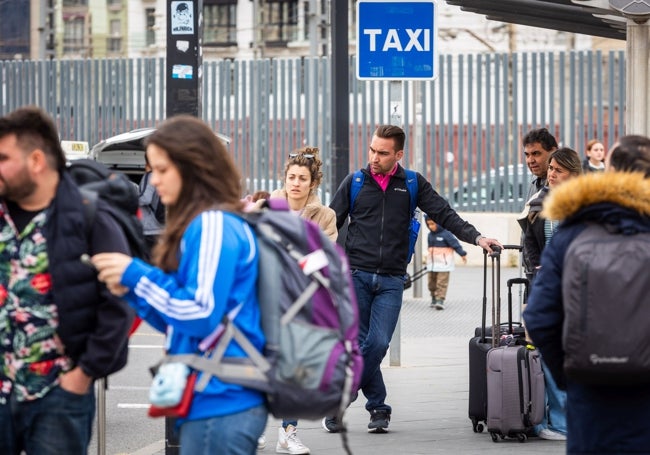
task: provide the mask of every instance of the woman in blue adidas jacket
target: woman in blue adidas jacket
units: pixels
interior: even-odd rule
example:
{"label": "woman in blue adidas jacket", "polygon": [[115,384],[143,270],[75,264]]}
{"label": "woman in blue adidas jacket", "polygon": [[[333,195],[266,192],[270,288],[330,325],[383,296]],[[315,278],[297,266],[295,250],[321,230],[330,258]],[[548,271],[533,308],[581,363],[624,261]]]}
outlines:
{"label": "woman in blue adidas jacket", "polygon": [[[165,229],[153,252],[154,266],[122,254],[108,253],[93,256],[93,262],[99,271],[99,277],[115,294],[124,294],[125,298],[150,325],[167,334],[166,349],[169,354],[199,353],[199,343],[213,332],[225,315],[242,303],[234,322],[261,352],[264,344],[256,287],[258,258],[255,238],[251,229],[237,214],[242,211],[240,177],[225,147],[206,124],[194,117],[180,116],[166,121],[147,140],[147,157],[152,167],[151,181],[168,211]],[[255,454],[258,439],[265,427],[267,416],[263,395],[258,391],[223,382],[212,377],[206,389],[195,393],[189,415],[179,421],[181,455],[212,454]],[[235,342],[231,342],[226,352],[228,357],[244,357],[244,352]]]}

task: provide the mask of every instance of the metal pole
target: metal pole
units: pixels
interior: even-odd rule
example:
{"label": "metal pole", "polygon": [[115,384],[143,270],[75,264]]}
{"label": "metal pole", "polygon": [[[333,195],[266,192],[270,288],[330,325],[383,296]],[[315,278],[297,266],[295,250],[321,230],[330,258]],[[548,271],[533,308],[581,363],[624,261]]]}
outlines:
{"label": "metal pole", "polygon": [[[166,117],[182,114],[188,114],[198,117],[202,117],[202,24],[203,0],[197,0],[177,1],[167,0],[166,5],[167,9],[166,98]],[[165,422],[165,455],[178,455],[180,447],[179,435],[174,431],[176,419],[166,417]]]}
{"label": "metal pole", "polygon": [[[422,158],[424,155],[424,150],[417,149],[421,145],[422,127],[422,104],[420,101],[420,89],[421,83],[416,80],[413,84],[412,98],[413,100],[414,117],[413,140],[411,145],[409,146],[411,159],[411,168],[422,173],[426,172]],[[422,216],[418,216],[421,223],[421,232],[417,240],[412,265],[413,274],[417,273],[422,267],[422,244],[427,235],[427,230]],[[413,296],[416,298],[421,298],[423,294],[423,280],[418,280],[413,283]]]}
{"label": "metal pole", "polygon": [[201,99],[202,75],[202,23],[199,19],[202,14],[203,0],[195,0],[177,1],[167,0],[166,75],[166,115],[169,117],[180,114],[187,114],[200,117],[202,113]]}
{"label": "metal pole", "polygon": [[[389,92],[390,90],[390,114],[391,124],[402,127],[403,112],[402,85],[402,81],[390,81]],[[390,366],[401,366],[401,315],[398,319],[390,344],[389,355],[389,362]]]}
{"label": "metal pole", "polygon": [[335,192],[341,182],[349,172],[349,80],[348,31],[348,2],[344,0],[332,0],[330,15],[332,52],[331,63],[331,105],[332,145],[330,165],[330,189],[331,195]]}
{"label": "metal pole", "polygon": [[106,455],[106,378],[101,378],[96,381],[97,393],[97,455]]}

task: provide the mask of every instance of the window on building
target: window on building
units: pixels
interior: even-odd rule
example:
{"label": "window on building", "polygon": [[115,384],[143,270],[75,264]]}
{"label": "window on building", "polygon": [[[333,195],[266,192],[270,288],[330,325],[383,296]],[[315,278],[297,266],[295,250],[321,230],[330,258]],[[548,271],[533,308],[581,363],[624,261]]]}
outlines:
{"label": "window on building", "polygon": [[206,46],[235,46],[237,43],[236,30],[236,14],[237,0],[204,0],[203,11],[203,44]]}
{"label": "window on building", "polygon": [[64,26],[63,49],[64,54],[84,54],[85,48],[85,21],[83,16],[71,16],[64,19]]}
{"label": "window on building", "polygon": [[117,6],[121,6],[122,4],[122,0],[107,0],[108,6],[113,6],[113,7]]}
{"label": "window on building", "polygon": [[107,43],[107,48],[108,52],[115,53],[121,52],[122,36],[122,31],[121,20],[117,19],[112,19],[114,20],[110,20],[109,27],[109,35]]}
{"label": "window on building", "polygon": [[284,46],[288,42],[298,40],[298,0],[266,0],[264,4],[263,16],[262,20],[264,29],[263,28],[262,38],[267,46]]}
{"label": "window on building", "polygon": [[64,7],[87,6],[88,2],[88,0],[63,0],[63,3],[62,1]]}
{"label": "window on building", "polygon": [[155,45],[156,42],[155,25],[156,20],[155,15],[155,8],[145,8],[146,32],[145,42],[146,46]]}

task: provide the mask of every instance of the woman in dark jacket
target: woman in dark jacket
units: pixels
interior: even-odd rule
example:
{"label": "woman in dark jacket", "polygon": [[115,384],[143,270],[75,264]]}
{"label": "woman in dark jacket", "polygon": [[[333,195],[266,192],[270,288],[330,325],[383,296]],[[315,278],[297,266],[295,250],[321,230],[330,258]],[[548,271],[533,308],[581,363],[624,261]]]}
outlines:
{"label": "woman in dark jacket", "polygon": [[[564,263],[567,250],[577,236],[591,223],[606,225],[616,233],[650,233],[650,138],[639,136],[624,136],[608,156],[607,172],[586,175],[565,184],[550,195],[545,202],[543,215],[562,222],[542,256],[541,267],[532,289],[528,305],[524,313],[525,323],[532,340],[539,349],[559,386],[567,389],[567,453],[647,453],[650,448],[650,432],[647,427],[650,414],[650,386],[595,386],[565,378],[563,366],[565,358],[563,333],[564,309],[562,284]],[[619,336],[618,331],[625,331],[625,327],[612,327],[612,336]],[[616,311],[617,302],[612,301],[612,311]],[[650,280],[648,282],[646,295],[650,295]],[[642,348],[631,345],[630,350]]]}

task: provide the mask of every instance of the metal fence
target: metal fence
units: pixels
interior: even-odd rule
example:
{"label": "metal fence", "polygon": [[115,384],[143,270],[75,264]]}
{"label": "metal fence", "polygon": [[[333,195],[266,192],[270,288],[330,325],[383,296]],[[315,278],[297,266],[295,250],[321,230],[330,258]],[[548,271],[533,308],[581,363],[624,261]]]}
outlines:
{"label": "metal fence", "polygon": [[[407,133],[405,164],[425,175],[450,202],[461,210],[517,212],[521,209],[529,176],[522,162],[521,138],[530,128],[547,126],[560,141],[582,154],[588,139],[599,138],[607,147],[624,132],[625,56],[622,51],[604,52],[582,52],[452,55],[440,55],[437,81],[358,81],[355,76],[356,60],[350,57],[350,169],[364,166],[370,138],[377,123],[400,123]],[[247,182],[247,191],[275,188],[282,177],[283,163],[289,151],[306,144],[320,147],[326,167],[329,159],[332,116],[330,95],[332,84],[329,58],[203,61],[202,118],[217,131],[232,137],[231,151]],[[165,61],[161,59],[107,59],[99,60],[27,61],[0,61],[0,115],[29,104],[41,106],[55,118],[63,140],[85,140],[92,145],[105,138],[133,129],[157,125],[165,117]],[[323,195],[332,193],[325,178]]]}

